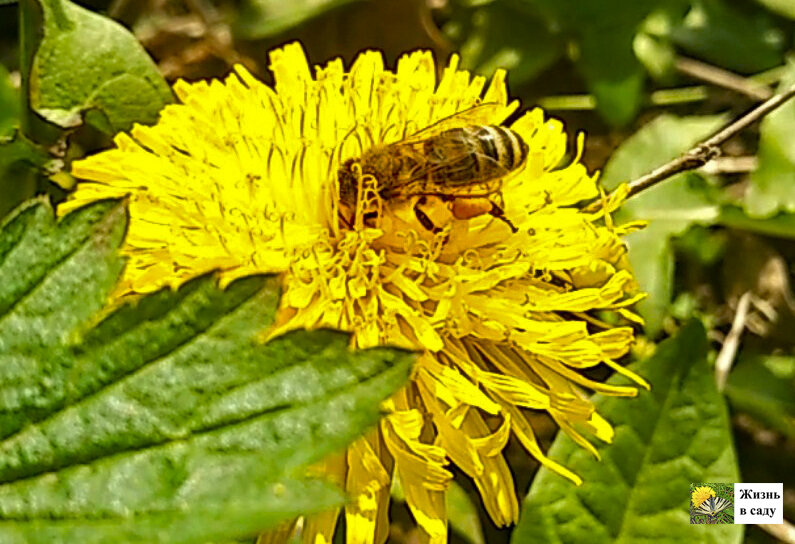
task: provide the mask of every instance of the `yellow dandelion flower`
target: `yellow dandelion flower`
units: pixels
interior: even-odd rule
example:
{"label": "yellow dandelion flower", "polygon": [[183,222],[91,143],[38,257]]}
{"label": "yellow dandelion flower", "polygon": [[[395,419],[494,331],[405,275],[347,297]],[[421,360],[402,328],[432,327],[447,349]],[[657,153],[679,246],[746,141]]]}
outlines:
{"label": "yellow dandelion flower", "polygon": [[716,495],[714,490],[708,486],[697,487],[692,493],[691,498],[692,498],[693,506],[697,508],[705,501],[711,497],[715,497]]}
{"label": "yellow dandelion flower", "polygon": [[[481,125],[500,125],[519,105],[508,100],[504,71],[497,72],[489,83],[458,68],[454,55],[438,79],[432,54],[419,51],[402,57],[393,72],[385,68],[380,53],[363,52],[346,72],[340,59],[312,69],[298,43],[271,52],[272,89],[238,66],[224,82],[177,83],[174,88],[181,104],[165,107],[157,124],[116,136],[116,148],[74,163],[73,174],[83,180],[61,212],[107,197],[128,196],[130,223],[124,249],[129,261],[116,297],[178,285],[190,278],[217,268],[224,282],[253,273],[282,272],[283,291],[277,325],[270,336],[295,328],[329,327],[350,331],[356,348],[388,343],[421,351],[410,384],[390,400],[380,426],[322,468],[355,498],[343,508],[348,543],[384,542],[388,533],[387,512],[392,482],[398,478],[412,514],[431,542],[447,542],[446,492],[452,477],[448,467],[452,462],[473,479],[494,522],[500,526],[516,522],[519,509],[512,476],[502,452],[511,434],[540,462],[579,484],[579,477],[543,455],[528,417],[532,412],[545,411],[579,444],[597,454],[583,432],[609,442],[614,432],[589,401],[585,390],[634,397],[637,389],[603,384],[579,372],[602,363],[645,386],[644,381],[614,362],[628,351],[634,335],[630,326],[613,327],[594,317],[592,310],[614,312],[630,320],[639,320],[628,308],[638,297],[621,236],[639,225],[614,226],[609,214],[622,200],[614,197],[599,212],[585,213],[577,203],[600,196],[596,180],[578,160],[584,141],[579,138],[575,158],[564,166],[568,142],[561,123],[533,108],[509,126],[530,149],[523,166],[502,182],[501,190],[490,195],[515,227],[486,214],[459,220],[451,211],[455,201],[431,195],[421,209],[435,229],[419,220],[417,196],[381,199],[378,187],[390,182],[359,171],[360,197],[351,210],[340,201],[339,167],[377,145],[393,143],[479,104],[491,104]],[[303,542],[330,542],[340,512],[331,512],[302,521]]]}

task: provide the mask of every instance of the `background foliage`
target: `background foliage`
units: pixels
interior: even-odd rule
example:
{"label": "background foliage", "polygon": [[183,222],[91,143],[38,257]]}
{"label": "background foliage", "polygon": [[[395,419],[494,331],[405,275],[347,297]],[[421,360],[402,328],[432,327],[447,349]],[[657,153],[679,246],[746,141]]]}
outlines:
{"label": "background foliage", "polygon": [[[102,363],[101,355],[171,333],[173,342],[217,342],[212,323],[242,318],[251,300],[276,296],[268,278],[241,282],[222,293],[210,278],[198,279],[175,293],[159,293],[100,318],[93,317],[121,266],[113,251],[123,235],[125,218],[118,204],[105,203],[56,225],[44,199],[7,214],[37,194],[57,204],[71,190],[70,161],[108,146],[112,134],[137,122],[150,124],[172,96],[167,84],[175,80],[222,76],[238,61],[267,81],[267,50],[288,40],[301,39],[314,63],[341,55],[348,63],[360,49],[379,48],[392,66],[402,51],[430,47],[441,59],[458,50],[463,66],[484,74],[506,67],[511,91],[528,107],[538,103],[565,120],[572,135],[584,129],[588,135],[584,160],[609,189],[665,162],[795,79],[795,3],[787,0],[182,0],[21,0],[0,5],[0,217],[6,216],[0,237],[0,503],[2,542],[68,541],[83,537],[104,497],[91,495],[108,474],[122,474],[144,460],[161,494],[154,498],[122,485],[118,512],[108,506],[103,527],[119,537],[203,541],[235,538],[276,521],[252,517],[252,511],[281,511],[282,518],[343,500],[326,484],[295,480],[295,475],[255,464],[242,451],[207,451],[207,444],[244,414],[223,414],[224,393],[232,384],[268,388],[250,375],[251,366],[274,356],[251,347],[252,329],[231,340],[240,357],[220,357],[202,389],[173,390],[175,436],[157,438],[134,426],[120,426],[107,436],[93,430],[107,403],[164,387],[126,378],[152,361],[142,379],[156,379],[157,372],[194,372],[165,349],[122,367]],[[513,442],[507,447],[521,495],[529,488],[519,527],[499,530],[490,523],[467,479],[458,475],[449,500],[453,542],[632,541],[670,533],[669,541],[770,543],[773,538],[755,527],[690,527],[688,521],[689,482],[785,481],[785,518],[795,519],[795,301],[792,290],[795,250],[795,106],[793,101],[725,144],[725,156],[696,171],[681,174],[629,201],[617,220],[649,219],[650,227],[629,237],[630,259],[649,298],[638,306],[647,322],[632,357],[654,388],[627,406],[599,398],[600,411],[617,426],[616,444],[601,448],[601,465],[561,436],[550,452],[586,478],[580,489],[540,469]],[[346,359],[341,336],[315,337],[343,367],[331,381],[322,362],[297,353],[263,381],[312,377],[320,386],[305,398],[284,400],[279,418],[302,418],[334,402],[362,408],[329,431],[330,452],[374,422],[378,402],[404,380],[408,363],[402,354]],[[173,478],[186,478],[218,454],[241,475],[259,466],[259,486],[228,504],[222,490],[192,498],[197,508],[181,517],[174,514]],[[292,443],[271,440],[261,443],[299,467],[322,455],[311,432]],[[712,366],[735,322],[740,341],[724,390],[716,389]],[[394,542],[412,542],[414,526],[397,488],[391,512]],[[161,509],[131,530],[118,515],[154,500]],[[217,409],[188,419],[176,407],[217,397]],[[548,446],[555,428],[540,415],[536,426]],[[294,502],[303,486],[313,486],[314,504]],[[174,324],[181,309],[204,323]],[[42,451],[41,435],[62,446]],[[73,303],[86,284],[95,294]],[[51,291],[56,280],[76,286]],[[179,520],[163,533],[166,518]],[[273,495],[259,493],[263,486],[279,491]],[[52,487],[53,473],[65,486]]]}

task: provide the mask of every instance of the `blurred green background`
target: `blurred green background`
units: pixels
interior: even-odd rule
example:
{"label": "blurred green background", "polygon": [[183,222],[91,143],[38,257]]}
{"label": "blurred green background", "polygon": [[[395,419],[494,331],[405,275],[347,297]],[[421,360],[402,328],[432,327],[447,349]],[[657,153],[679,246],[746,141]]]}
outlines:
{"label": "blurred green background", "polygon": [[[795,0],[240,0],[94,0],[80,5],[122,23],[144,47],[166,80],[220,77],[238,62],[268,82],[267,51],[288,41],[300,40],[315,64],[340,56],[349,64],[361,49],[381,49],[390,67],[403,52],[421,48],[432,49],[442,64],[454,51],[460,54],[463,67],[488,76],[497,68],[507,68],[510,91],[526,108],[538,105],[565,121],[572,140],[580,130],[587,133],[584,161],[590,170],[601,170],[607,189],[637,177],[681,153],[730,120],[770,97],[777,89],[795,82]],[[739,349],[722,355],[734,364],[726,386],[742,478],[752,482],[785,481],[785,518],[795,519],[795,302],[792,287],[795,264],[795,101],[725,143],[723,156],[698,170],[679,175],[629,201],[616,218],[650,220],[650,227],[629,237],[630,257],[642,287],[650,296],[638,306],[646,321],[634,356],[648,355],[685,320],[697,316],[706,325],[714,358],[730,336],[739,335]],[[152,83],[123,107],[88,93],[114,67],[112,59],[92,59],[92,43],[105,29],[98,20],[76,29],[40,23],[49,3],[26,1],[0,5],[0,217],[34,194],[49,194],[55,202],[66,197],[74,182],[68,174],[70,161],[109,145],[112,134],[136,121],[152,122],[170,95],[144,57],[131,70],[135,78],[110,88],[110,95],[131,93],[142,80]],[[453,542],[508,542],[510,529],[495,529],[466,479],[450,495]],[[392,506],[395,542],[413,542],[417,535],[405,505],[397,499]],[[522,496],[536,468],[516,444],[508,445]],[[746,533],[746,542],[773,542],[771,536],[752,526]],[[30,71],[34,59],[50,61],[49,79]],[[540,433],[548,445],[555,429],[539,420]],[[119,36],[120,52],[133,46]]]}

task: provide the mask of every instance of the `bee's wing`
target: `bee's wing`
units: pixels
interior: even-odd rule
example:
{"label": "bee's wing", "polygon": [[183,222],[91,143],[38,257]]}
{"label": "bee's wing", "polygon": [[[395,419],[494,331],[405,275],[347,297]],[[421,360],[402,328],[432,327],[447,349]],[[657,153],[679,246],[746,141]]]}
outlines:
{"label": "bee's wing", "polygon": [[[440,194],[455,196],[483,196],[499,191],[503,178],[512,175],[512,171],[484,153],[473,144],[463,148],[459,146],[452,148],[445,156],[444,160],[437,161],[426,156],[418,167],[411,172],[401,192],[408,194],[417,194],[421,193]],[[487,163],[491,173],[489,179],[478,180],[477,175],[473,173],[475,166],[472,161],[479,161],[482,165]]]}
{"label": "bee's wing", "polygon": [[495,119],[499,119],[501,111],[507,107],[494,101],[478,104],[443,118],[426,127],[408,135],[402,142],[414,142],[429,138],[446,130],[471,125],[490,125],[495,124]]}

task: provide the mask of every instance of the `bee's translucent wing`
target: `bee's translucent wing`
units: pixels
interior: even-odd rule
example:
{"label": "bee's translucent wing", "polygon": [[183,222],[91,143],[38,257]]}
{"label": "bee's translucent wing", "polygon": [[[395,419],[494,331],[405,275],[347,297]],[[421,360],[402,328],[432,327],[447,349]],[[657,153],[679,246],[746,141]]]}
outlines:
{"label": "bee's translucent wing", "polygon": [[445,117],[426,127],[408,135],[402,142],[407,142],[407,143],[419,141],[453,128],[458,128],[470,125],[493,125],[497,119],[504,117],[506,106],[495,102],[487,102],[478,104]]}
{"label": "bee's translucent wing", "polygon": [[[513,173],[504,166],[478,149],[472,148],[446,154],[444,159],[438,161],[430,159],[426,156],[420,166],[410,173],[404,184],[395,187],[395,194],[432,194],[467,197],[484,196],[498,192],[502,184],[502,178],[509,176]],[[490,175],[484,179],[479,179],[477,163],[487,166]]]}

